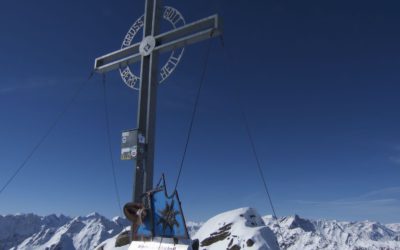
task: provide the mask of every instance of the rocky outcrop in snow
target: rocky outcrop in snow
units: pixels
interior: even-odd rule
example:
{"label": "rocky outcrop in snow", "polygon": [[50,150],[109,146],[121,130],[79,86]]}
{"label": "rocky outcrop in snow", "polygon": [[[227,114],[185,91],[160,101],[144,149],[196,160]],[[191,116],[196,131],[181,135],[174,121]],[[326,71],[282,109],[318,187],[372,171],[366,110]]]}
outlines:
{"label": "rocky outcrop in snow", "polygon": [[295,249],[302,249],[306,250],[319,249],[363,250],[400,250],[400,233],[398,230],[398,224],[393,224],[386,226],[376,222],[365,221],[363,222],[343,222],[323,220],[310,220],[301,218],[298,215],[280,218],[279,220],[279,227],[276,220],[269,216],[263,218],[266,223],[278,236],[278,240],[281,248],[290,250]]}

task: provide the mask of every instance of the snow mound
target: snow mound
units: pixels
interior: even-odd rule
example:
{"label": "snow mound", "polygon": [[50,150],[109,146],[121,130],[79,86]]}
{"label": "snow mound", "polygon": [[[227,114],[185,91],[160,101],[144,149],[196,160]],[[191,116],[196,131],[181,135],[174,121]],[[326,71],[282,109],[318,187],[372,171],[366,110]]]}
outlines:
{"label": "snow mound", "polygon": [[217,215],[206,222],[198,231],[193,238],[199,240],[201,250],[218,250],[222,249],[235,250],[245,249],[260,250],[279,249],[277,240],[273,232],[267,227],[259,214],[253,208],[241,208]]}
{"label": "snow mound", "polygon": [[97,250],[128,250],[129,246],[130,245],[126,245],[118,247],[115,246],[117,241],[118,236],[124,233],[130,233],[130,227],[128,227],[119,234],[109,239],[108,239],[100,244],[99,245],[96,249]]}

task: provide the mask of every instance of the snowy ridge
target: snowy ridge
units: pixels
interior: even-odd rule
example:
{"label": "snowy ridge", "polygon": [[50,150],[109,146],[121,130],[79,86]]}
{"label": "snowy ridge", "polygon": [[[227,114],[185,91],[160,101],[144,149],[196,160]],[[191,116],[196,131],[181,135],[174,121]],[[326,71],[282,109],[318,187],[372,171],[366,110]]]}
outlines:
{"label": "snowy ridge", "polygon": [[400,223],[393,223],[391,224],[387,224],[386,227],[393,231],[399,233],[400,235]]}
{"label": "snowy ridge", "polygon": [[293,216],[285,217],[279,219],[280,231],[276,221],[270,215],[263,218],[267,225],[277,234],[281,232],[278,238],[281,249],[302,249],[306,250],[310,249],[332,249],[355,250],[390,250],[400,250],[400,239],[399,224],[391,224],[386,226],[377,222],[364,221],[362,222],[344,222],[324,220],[310,220],[301,218],[297,215]]}

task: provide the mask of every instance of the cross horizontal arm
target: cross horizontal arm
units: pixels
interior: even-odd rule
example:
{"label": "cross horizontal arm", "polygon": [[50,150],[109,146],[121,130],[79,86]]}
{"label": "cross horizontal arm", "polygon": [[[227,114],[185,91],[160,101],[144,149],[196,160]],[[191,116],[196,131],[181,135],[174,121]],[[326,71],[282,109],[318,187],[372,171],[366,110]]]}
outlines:
{"label": "cross horizontal arm", "polygon": [[[180,37],[178,39],[170,41],[171,42],[161,43],[155,49],[155,51],[159,51],[160,53],[169,51],[192,44],[211,38],[218,36],[221,34],[221,30],[218,28],[212,27],[202,31],[192,34],[189,31],[192,29],[182,30],[186,27],[184,27],[181,29],[172,31],[172,32],[171,36]],[[156,40],[157,42],[161,40],[168,40],[164,38],[166,37],[160,37],[158,41],[157,37]],[[187,35],[183,37],[178,36],[179,33],[185,34],[186,33]],[[191,27],[194,28],[196,27]]]}
{"label": "cross horizontal arm", "polygon": [[94,70],[98,73],[103,73],[120,68],[125,67],[130,64],[134,63],[140,60],[141,56],[139,50],[140,42],[130,46],[116,51],[100,57],[95,59],[95,63]]}
{"label": "cross horizontal arm", "polygon": [[214,30],[215,32],[215,36],[220,33],[221,28],[220,25],[220,21],[218,15],[213,15],[211,16],[194,22],[173,30],[164,33],[157,36],[156,35],[156,40],[159,45],[171,42],[171,41],[179,39],[185,36],[189,36],[196,32],[198,32],[206,30],[211,31],[209,30]]}
{"label": "cross horizontal arm", "polygon": [[[180,28],[155,36],[156,46],[153,52],[158,52],[160,53],[169,51],[195,43],[214,37],[219,36],[221,33],[220,21],[218,15],[214,15],[203,19],[184,26]],[[138,61],[140,61],[141,57],[139,50],[140,42],[126,48],[116,51],[96,59],[94,70],[99,73],[103,73],[120,68],[125,67]]]}

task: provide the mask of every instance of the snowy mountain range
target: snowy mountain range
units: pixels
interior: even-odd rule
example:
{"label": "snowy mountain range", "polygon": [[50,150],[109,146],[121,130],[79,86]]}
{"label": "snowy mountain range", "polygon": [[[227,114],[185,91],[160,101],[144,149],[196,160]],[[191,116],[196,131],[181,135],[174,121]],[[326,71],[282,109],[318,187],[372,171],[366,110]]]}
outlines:
{"label": "snowy mountain range", "polygon": [[74,249],[93,249],[102,242],[120,233],[123,229],[129,225],[127,221],[118,217],[110,220],[96,213],[81,217],[71,218],[63,215],[59,216],[53,215],[43,217],[31,214],[0,216],[0,250],[30,250],[34,249],[41,250],[50,250],[63,249],[67,250]]}
{"label": "snowy mountain range", "polygon": [[300,218],[299,216],[295,215],[274,220],[270,215],[263,218],[267,226],[273,230],[277,236],[281,249],[302,249],[306,250],[317,249],[363,250],[400,250],[400,224],[394,224],[384,225],[377,222],[366,221],[358,222],[341,222],[333,220],[312,220]]}
{"label": "snowy mountain range", "polygon": [[[390,224],[386,225],[375,222],[366,221],[360,222],[342,222],[326,220],[312,220],[301,218],[297,215],[293,216],[283,217],[277,220],[269,216],[261,217],[253,208],[242,208],[220,214],[203,223],[187,222],[191,237],[199,240],[201,250],[227,249],[233,250],[246,249],[289,249],[337,249],[372,250],[376,249],[383,250],[400,250],[400,224]],[[54,250],[58,249],[69,250],[77,249],[82,250],[101,248],[106,249],[127,249],[127,247],[114,248],[115,238],[130,224],[127,220],[117,217],[110,220],[98,214],[94,213],[86,216],[73,218],[61,215],[39,216],[31,214],[0,216],[0,250],[29,250],[33,249],[44,250]]]}

